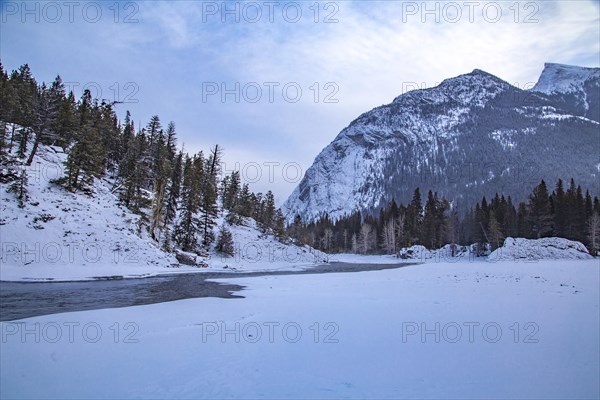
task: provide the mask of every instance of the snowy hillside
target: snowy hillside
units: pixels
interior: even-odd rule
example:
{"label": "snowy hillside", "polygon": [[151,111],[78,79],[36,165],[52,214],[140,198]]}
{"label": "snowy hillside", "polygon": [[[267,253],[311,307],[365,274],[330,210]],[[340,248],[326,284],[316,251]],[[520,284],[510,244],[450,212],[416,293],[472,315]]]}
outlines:
{"label": "snowy hillside", "polygon": [[[174,254],[162,251],[159,245],[149,237],[139,215],[133,213],[119,203],[109,179],[95,180],[92,196],[77,192],[73,193],[50,181],[62,177],[66,155],[61,147],[40,146],[34,161],[30,167],[17,166],[26,170],[28,198],[20,208],[15,193],[8,193],[10,183],[0,183],[0,237],[2,249],[0,272],[0,280],[75,280],[144,277],[167,273],[199,272],[209,270],[240,271],[270,270],[298,268],[327,261],[325,255],[308,247],[282,244],[272,236],[261,234],[253,220],[247,218],[242,226],[230,226],[236,254],[232,257],[225,256],[213,250],[205,257],[194,256],[198,265],[194,266],[180,264]],[[221,215],[218,226],[225,222]]]}
{"label": "snowy hillside", "polygon": [[339,134],[317,157],[283,207],[289,222],[299,213],[306,221],[312,221],[326,213],[334,219],[358,210],[375,210],[393,199],[406,204],[417,186],[424,193],[431,189],[465,207],[471,206],[484,195],[491,196],[500,191],[518,201],[525,199],[529,191],[543,179],[549,182],[573,177],[585,187],[596,188],[599,161],[597,149],[589,145],[600,140],[600,124],[562,106],[551,96],[531,91],[523,91],[494,76],[479,70],[446,80],[434,88],[409,92],[398,97],[390,104],[381,106],[361,115]]}

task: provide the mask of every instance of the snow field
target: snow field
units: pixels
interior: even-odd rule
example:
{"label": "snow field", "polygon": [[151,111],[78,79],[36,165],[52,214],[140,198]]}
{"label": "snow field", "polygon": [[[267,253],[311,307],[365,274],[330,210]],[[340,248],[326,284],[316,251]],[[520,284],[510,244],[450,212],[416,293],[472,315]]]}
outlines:
{"label": "snow field", "polygon": [[[2,338],[0,394],[2,398],[80,398],[84,397],[153,398],[503,398],[596,398],[600,395],[599,276],[598,260],[567,260],[563,261],[475,263],[434,263],[373,272],[240,278],[225,280],[246,286],[242,299],[193,299],[145,306],[51,315],[0,324]],[[61,337],[55,341],[57,327],[61,327]],[[71,341],[67,327],[74,326]]]}

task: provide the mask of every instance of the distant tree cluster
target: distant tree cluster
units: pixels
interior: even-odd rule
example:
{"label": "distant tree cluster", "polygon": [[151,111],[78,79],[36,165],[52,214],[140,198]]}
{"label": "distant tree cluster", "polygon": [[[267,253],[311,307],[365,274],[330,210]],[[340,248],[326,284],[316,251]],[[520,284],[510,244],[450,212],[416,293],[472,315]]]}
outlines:
{"label": "distant tree cluster", "polygon": [[527,201],[514,205],[510,196],[506,197],[498,194],[489,202],[485,197],[461,216],[447,199],[441,198],[429,190],[424,206],[419,187],[415,190],[411,201],[406,207],[393,201],[386,207],[381,209],[378,216],[357,212],[333,222],[326,215],[315,223],[303,224],[299,214],[289,229],[292,236],[303,242],[325,251],[334,252],[351,252],[363,254],[381,253],[393,254],[403,247],[422,245],[430,249],[436,249],[448,244],[458,244],[462,245],[477,244],[479,249],[484,249],[488,243],[492,249],[501,247],[506,237],[538,238],[555,236],[579,241],[586,245],[592,254],[598,254],[600,246],[600,202],[598,197],[593,198],[571,179],[569,188],[565,190],[563,181],[559,179],[551,194],[543,180],[533,189]]}
{"label": "distant tree cluster", "polygon": [[[264,233],[273,233],[284,239],[286,233],[283,215],[276,207],[273,193],[252,193],[247,184],[241,185],[239,172],[235,172],[221,180],[222,148],[216,144],[206,156],[202,151],[191,155],[178,150],[175,125],[172,121],[164,128],[158,116],[153,116],[144,128],[137,130],[128,111],[122,124],[117,118],[112,104],[92,98],[89,90],[85,90],[81,98],[76,102],[73,92],[67,93],[59,75],[49,86],[36,83],[27,64],[8,74],[0,64],[0,159],[3,167],[0,171],[0,181],[10,183],[9,190],[15,193],[21,205],[27,201],[27,176],[22,166],[31,165],[40,144],[59,146],[68,154],[63,177],[55,181],[69,191],[81,191],[93,196],[95,179],[106,178],[113,184],[113,191],[126,207],[140,215],[139,234],[144,230],[168,252],[176,248],[202,254],[215,242],[215,230],[219,213],[223,209],[228,211],[227,223],[242,224],[245,217],[255,218]],[[232,251],[232,235],[226,227],[221,227],[216,248],[229,255]],[[16,148],[16,158],[10,156]],[[13,124],[11,129],[7,129],[7,123]]]}

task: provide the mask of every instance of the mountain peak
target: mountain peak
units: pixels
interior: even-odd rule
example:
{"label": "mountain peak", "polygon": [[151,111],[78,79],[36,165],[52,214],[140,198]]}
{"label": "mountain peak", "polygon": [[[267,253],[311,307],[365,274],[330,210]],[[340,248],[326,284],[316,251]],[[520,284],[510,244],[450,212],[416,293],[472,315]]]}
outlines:
{"label": "mountain peak", "polygon": [[586,81],[593,79],[600,79],[600,68],[583,67],[556,63],[545,63],[544,68],[536,84],[532,90],[548,94],[555,93],[569,93],[581,90]]}
{"label": "mountain peak", "polygon": [[449,78],[444,80],[440,86],[456,83],[465,82],[469,84],[475,84],[472,89],[477,89],[478,85],[484,84],[484,86],[493,85],[506,86],[510,86],[507,82],[496,76],[483,70],[479,69],[474,69],[472,72],[459,75],[455,77]]}
{"label": "mountain peak", "polygon": [[471,73],[471,74],[476,75],[486,75],[495,76],[483,70],[475,68]]}
{"label": "mountain peak", "polygon": [[488,100],[509,87],[508,83],[494,75],[480,69],[474,69],[472,72],[445,79],[437,86],[425,89],[419,89],[402,94],[395,98],[392,103],[401,104],[413,103],[415,99],[429,103],[434,103],[445,102],[450,98],[466,105],[474,105],[483,106]]}
{"label": "mountain peak", "polygon": [[[393,199],[400,203],[408,204],[415,188],[420,187],[425,193],[428,189],[448,198],[457,199],[461,207],[469,207],[484,196],[492,196],[501,186],[504,193],[518,200],[525,199],[530,189],[542,179],[554,183],[558,177],[571,176],[592,188],[597,179],[597,149],[589,144],[600,139],[595,111],[594,88],[585,86],[586,103],[569,107],[555,95],[533,95],[536,100],[525,106],[519,89],[485,71],[476,69],[471,72],[447,79],[435,87],[410,91],[399,96],[390,104],[380,106],[362,114],[341,131],[332,142],[322,150],[283,206],[289,222],[298,214],[307,222],[314,221],[326,214],[333,220],[355,212],[374,212]],[[555,162],[564,158],[576,160],[580,166],[576,171],[571,164]],[[544,146],[545,157],[539,158],[540,146]],[[521,178],[516,179],[515,170]]]}

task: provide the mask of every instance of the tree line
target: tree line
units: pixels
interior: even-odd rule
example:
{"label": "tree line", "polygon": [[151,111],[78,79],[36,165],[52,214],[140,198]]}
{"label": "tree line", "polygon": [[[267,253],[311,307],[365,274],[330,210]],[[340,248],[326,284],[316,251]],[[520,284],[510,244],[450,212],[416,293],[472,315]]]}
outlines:
{"label": "tree line", "polygon": [[175,122],[170,122],[164,127],[158,115],[153,116],[144,128],[136,128],[128,110],[122,123],[118,118],[113,108],[115,104],[93,98],[87,89],[78,101],[72,92],[67,93],[61,78],[57,76],[51,85],[37,84],[27,63],[8,74],[0,63],[0,161],[0,182],[9,183],[9,190],[16,194],[21,206],[28,200],[26,166],[31,165],[40,144],[63,147],[67,155],[63,176],[53,182],[72,192],[81,192],[93,196],[95,179],[105,179],[112,184],[112,190],[126,207],[141,216],[138,229],[140,234],[144,231],[168,252],[178,248],[203,255],[216,240],[216,248],[226,253],[232,253],[231,234],[225,225],[215,233],[219,211],[226,210],[227,224],[242,224],[245,218],[254,218],[264,233],[272,233],[283,239],[286,235],[284,218],[280,209],[276,208],[273,193],[253,193],[247,184],[241,184],[238,170],[222,178],[221,164],[223,149],[217,144],[206,153],[189,154],[178,148]]}
{"label": "tree line", "polygon": [[600,202],[597,196],[593,198],[571,179],[567,189],[560,178],[550,194],[544,179],[534,188],[526,201],[515,205],[510,196],[506,197],[498,193],[489,201],[484,197],[460,216],[456,205],[430,190],[423,205],[420,189],[416,187],[409,205],[397,204],[393,199],[389,205],[380,209],[379,215],[356,212],[333,222],[326,214],[315,222],[303,223],[300,215],[296,215],[294,222],[289,228],[292,236],[305,243],[324,251],[333,252],[350,252],[364,254],[395,254],[402,248],[420,244],[430,249],[437,249],[447,244],[456,245],[476,245],[475,249],[483,254],[485,249],[493,250],[502,246],[506,237],[520,237],[533,239],[555,236],[582,242],[592,254],[597,255],[600,247]]}

